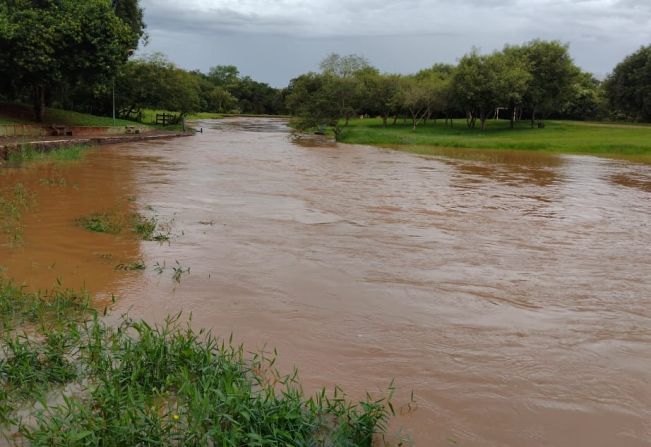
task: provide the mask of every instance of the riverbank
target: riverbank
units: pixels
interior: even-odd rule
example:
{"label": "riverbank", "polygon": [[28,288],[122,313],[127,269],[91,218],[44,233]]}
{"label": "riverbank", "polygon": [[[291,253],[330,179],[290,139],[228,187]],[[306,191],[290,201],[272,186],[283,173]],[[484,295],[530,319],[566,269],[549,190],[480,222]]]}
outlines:
{"label": "riverbank", "polygon": [[21,137],[9,138],[0,138],[0,161],[9,159],[14,154],[26,149],[45,152],[71,146],[88,145],[101,145],[125,143],[137,141],[166,139],[190,136],[194,134],[193,132],[159,131],[146,132],[148,133],[119,135],[110,135],[91,137],[52,137],[30,138]]}
{"label": "riverbank", "polygon": [[168,444],[181,445],[276,445],[315,444],[371,446],[376,436],[381,436],[390,413],[390,401],[385,398],[364,401],[356,405],[348,402],[335,392],[333,398],[325,391],[311,398],[303,394],[296,372],[285,377],[274,368],[275,355],[249,352],[227,340],[220,340],[203,331],[196,332],[186,326],[179,316],[167,318],[164,323],[156,326],[124,317],[115,327],[100,320],[88,292],[55,288],[46,292],[29,293],[21,286],[0,277],[0,436],[12,444],[81,446],[98,444],[108,439],[116,445]]}
{"label": "riverbank", "polygon": [[356,119],[343,129],[340,141],[347,143],[372,145],[427,155],[446,155],[450,148],[465,149],[517,150],[556,153],[591,155],[613,158],[621,158],[638,162],[651,163],[651,127],[645,126],[564,121],[547,121],[544,129],[532,128],[525,122],[518,123],[516,129],[510,129],[508,120],[490,121],[487,130],[468,129],[464,120],[455,120],[453,127],[445,126],[443,120],[433,121],[419,125],[414,132],[410,122],[399,121],[393,126],[390,121],[387,127],[383,127],[381,119]]}

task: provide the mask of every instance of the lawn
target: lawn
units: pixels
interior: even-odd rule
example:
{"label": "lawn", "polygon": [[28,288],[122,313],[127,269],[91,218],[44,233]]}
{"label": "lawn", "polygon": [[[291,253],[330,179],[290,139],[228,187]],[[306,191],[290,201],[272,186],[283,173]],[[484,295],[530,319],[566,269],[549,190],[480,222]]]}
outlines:
{"label": "lawn", "polygon": [[[132,121],[117,119],[114,122],[112,118],[92,115],[52,108],[48,108],[46,111],[43,125],[54,124],[77,126],[113,126],[138,125]],[[0,103],[0,124],[37,124],[33,119],[33,113],[31,107],[25,105],[4,103]]]}
{"label": "lawn", "polygon": [[454,127],[446,127],[441,119],[435,124],[432,120],[413,131],[410,123],[399,120],[396,125],[389,124],[385,129],[380,119],[351,120],[344,129],[340,141],[348,143],[373,145],[421,153],[439,154],[438,148],[457,148],[527,150],[560,153],[589,154],[627,158],[651,162],[651,127],[619,124],[591,123],[568,121],[548,121],[545,128],[531,128],[527,122],[518,123],[515,129],[510,129],[508,121],[490,121],[486,131],[466,128],[465,120],[455,120]]}

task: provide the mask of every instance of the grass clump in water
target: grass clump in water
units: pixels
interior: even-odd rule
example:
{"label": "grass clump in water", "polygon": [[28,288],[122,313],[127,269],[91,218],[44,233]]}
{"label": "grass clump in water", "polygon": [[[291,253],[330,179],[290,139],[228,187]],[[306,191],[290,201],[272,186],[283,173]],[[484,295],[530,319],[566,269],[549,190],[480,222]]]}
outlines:
{"label": "grass clump in water", "polygon": [[77,220],[77,224],[89,231],[101,233],[116,234],[120,234],[127,230],[137,235],[139,239],[147,241],[168,241],[170,236],[169,225],[161,225],[156,216],[146,217],[139,213],[131,212],[109,211],[110,212],[96,213],[81,218]]}
{"label": "grass clump in water", "polygon": [[23,213],[31,208],[35,201],[34,196],[26,189],[22,183],[16,183],[11,190],[4,191],[0,191],[0,232],[4,233],[12,246],[20,244],[22,240],[23,229],[22,220]]}
{"label": "grass clump in water", "polygon": [[[6,437],[22,444],[81,446],[93,445],[266,446],[371,446],[374,439],[385,433],[387,420],[392,412],[389,397],[377,400],[369,398],[357,404],[348,402],[338,389],[331,397],[324,391],[313,397],[304,396],[296,372],[284,377],[274,369],[275,356],[247,354],[242,346],[234,346],[232,341],[218,340],[208,332],[195,330],[180,322],[180,317],[168,318],[160,327],[126,318],[116,327],[108,326],[87,306],[82,316],[71,312],[67,328],[39,324],[30,336],[16,334],[3,329],[0,339],[0,430]],[[49,305],[46,296],[31,294],[1,279],[5,304],[24,309]],[[12,320],[15,328],[24,320],[3,314],[3,321]]]}
{"label": "grass clump in water", "polygon": [[27,163],[42,162],[66,162],[82,160],[92,146],[86,145],[71,145],[45,150],[39,150],[29,146],[21,146],[18,151],[11,152],[8,157],[9,164],[18,165]]}
{"label": "grass clump in water", "polygon": [[106,212],[108,213],[95,213],[85,217],[78,219],[77,223],[88,231],[101,233],[118,234],[123,231],[125,224],[124,216],[118,213]]}
{"label": "grass clump in water", "polygon": [[143,260],[139,260],[131,263],[122,263],[118,264],[115,268],[116,270],[127,271],[141,271],[146,269],[146,265]]}

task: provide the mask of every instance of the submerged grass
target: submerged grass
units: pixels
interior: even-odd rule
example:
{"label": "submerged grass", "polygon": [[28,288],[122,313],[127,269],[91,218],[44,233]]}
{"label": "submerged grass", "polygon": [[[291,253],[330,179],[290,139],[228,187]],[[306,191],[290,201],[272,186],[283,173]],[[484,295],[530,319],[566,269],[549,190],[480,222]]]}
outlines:
{"label": "submerged grass", "polygon": [[21,165],[27,163],[42,162],[65,162],[78,161],[83,159],[87,153],[94,146],[86,145],[70,145],[45,151],[35,149],[30,146],[22,146],[16,151],[9,153],[8,162],[12,165]]}
{"label": "submerged grass", "polygon": [[424,154],[438,155],[441,147],[445,148],[537,151],[557,153],[587,154],[630,159],[637,161],[651,162],[651,126],[616,125],[563,121],[548,121],[545,128],[532,128],[526,123],[520,122],[515,129],[510,129],[508,121],[502,120],[489,122],[487,130],[482,132],[478,129],[467,129],[464,120],[454,120],[454,127],[448,127],[441,121],[421,124],[414,132],[410,123],[403,123],[401,119],[394,125],[383,127],[381,119],[366,119],[362,120],[351,120],[350,125],[344,128],[341,138],[342,142],[374,145]]}
{"label": "submerged grass", "polygon": [[171,234],[168,224],[162,224],[156,216],[146,217],[139,213],[128,211],[119,211],[114,210],[106,212],[96,213],[77,219],[77,224],[89,231],[101,233],[118,234],[129,231],[137,235],[141,240],[162,242],[170,240]]}
{"label": "submerged grass", "polygon": [[31,208],[35,201],[34,196],[25,187],[22,183],[16,183],[11,189],[0,191],[0,232],[5,235],[10,246],[19,245],[22,241],[22,237],[24,229],[22,223],[23,213]]}
{"label": "submerged grass", "polygon": [[88,305],[87,295],[58,290],[49,294],[31,293],[0,277],[0,307],[11,310],[0,315],[0,429],[9,442],[22,445],[111,446],[135,445],[228,446],[369,446],[382,437],[392,410],[391,393],[376,400],[370,397],[356,404],[349,402],[340,390],[308,397],[303,392],[296,372],[283,376],[274,367],[276,355],[250,354],[230,340],[219,340],[206,331],[195,332],[176,315],[158,326],[124,317],[117,327],[106,325]]}

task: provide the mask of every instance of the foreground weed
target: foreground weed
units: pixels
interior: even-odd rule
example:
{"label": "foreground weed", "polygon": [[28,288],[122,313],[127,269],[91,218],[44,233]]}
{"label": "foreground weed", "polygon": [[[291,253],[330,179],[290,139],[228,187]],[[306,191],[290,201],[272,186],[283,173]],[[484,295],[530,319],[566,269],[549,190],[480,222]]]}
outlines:
{"label": "foreground weed", "polygon": [[[116,327],[107,326],[89,307],[80,315],[70,305],[65,327],[47,325],[37,326],[30,335],[5,332],[0,341],[0,430],[16,444],[81,446],[94,445],[117,446],[125,445],[232,446],[372,446],[373,440],[385,433],[387,420],[392,413],[391,394],[379,399],[370,397],[356,404],[349,402],[338,388],[331,394],[324,391],[313,397],[304,396],[296,372],[285,377],[274,369],[275,355],[248,355],[243,347],[214,337],[209,332],[195,331],[181,322],[180,315],[167,319],[160,327],[126,318]],[[0,278],[4,298],[0,304],[14,308],[13,316],[2,315],[3,321],[12,320],[12,327],[20,326],[27,308],[51,305],[51,296],[31,294]],[[21,421],[17,411],[29,413]]]}
{"label": "foreground weed", "polygon": [[175,281],[180,284],[182,276],[185,274],[189,275],[190,273],[190,268],[185,268],[180,264],[178,260],[174,262],[176,262],[176,266],[172,267],[173,272],[173,276],[172,276]]}

